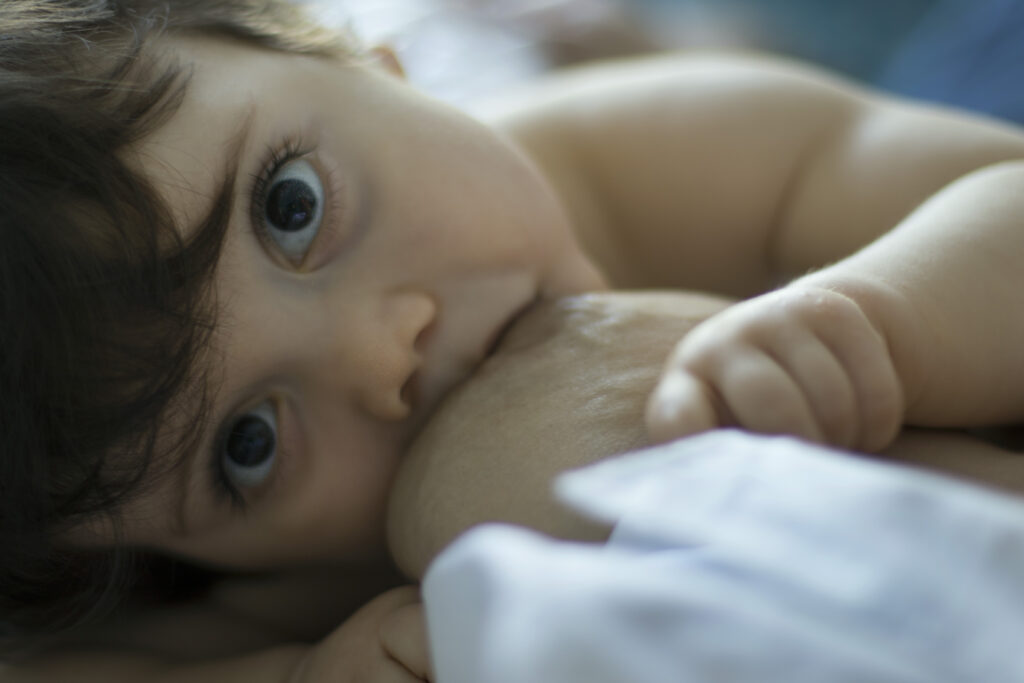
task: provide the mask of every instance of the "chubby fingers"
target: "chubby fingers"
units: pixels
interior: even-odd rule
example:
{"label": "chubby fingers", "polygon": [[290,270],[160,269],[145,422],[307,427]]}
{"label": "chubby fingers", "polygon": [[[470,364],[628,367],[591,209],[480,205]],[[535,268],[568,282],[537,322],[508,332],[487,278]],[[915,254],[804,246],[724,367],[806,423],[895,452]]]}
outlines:
{"label": "chubby fingers", "polygon": [[728,359],[713,359],[703,372],[692,372],[685,367],[673,367],[668,371],[650,399],[646,416],[649,435],[654,441],[659,442],[719,427],[734,426],[765,433],[785,433],[819,442],[824,440],[813,410],[799,385],[778,359],[756,348],[752,347],[730,353]]}
{"label": "chubby fingers", "polygon": [[905,407],[903,385],[886,341],[855,302],[843,295],[830,292],[831,300],[827,315],[822,315],[815,329],[816,335],[836,360],[853,391],[857,429],[848,447],[865,452],[878,452],[891,443],[902,425]]}
{"label": "chubby fingers", "polygon": [[434,680],[428,643],[425,616],[422,603],[416,594],[414,601],[409,601],[399,605],[385,616],[380,625],[381,642],[387,654],[417,679],[428,681]]}
{"label": "chubby fingers", "polygon": [[334,631],[313,647],[297,666],[290,680],[294,683],[318,683],[322,681],[336,681],[340,683],[413,683],[429,681],[429,660],[426,654],[426,646],[417,640],[425,641],[425,626],[415,619],[421,603],[418,589],[412,585],[389,590],[372,599],[337,627]]}
{"label": "chubby fingers", "polygon": [[812,440],[844,448],[854,447],[861,429],[856,390],[843,365],[829,347],[821,339],[802,328],[791,330],[773,346],[773,352],[802,391],[818,430],[816,438],[804,435]]}
{"label": "chubby fingers", "polygon": [[705,322],[678,344],[647,406],[646,418],[649,436],[659,442],[721,426],[735,426],[766,433],[784,433],[845,448],[876,451],[888,444],[898,431],[902,418],[902,387],[885,342],[854,300],[830,291],[781,290],[737,306]]}
{"label": "chubby fingers", "polygon": [[674,439],[712,429],[721,425],[719,402],[708,385],[698,378],[680,369],[669,369],[662,377],[657,387],[648,400],[645,415],[646,428],[651,439],[656,443],[662,443]]}

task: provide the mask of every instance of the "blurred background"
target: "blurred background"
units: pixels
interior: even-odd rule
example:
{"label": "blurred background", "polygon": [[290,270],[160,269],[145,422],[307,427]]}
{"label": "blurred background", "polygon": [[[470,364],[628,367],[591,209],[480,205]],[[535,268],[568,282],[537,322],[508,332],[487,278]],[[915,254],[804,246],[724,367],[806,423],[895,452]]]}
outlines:
{"label": "blurred background", "polygon": [[404,61],[411,81],[437,96],[471,110],[481,101],[554,68],[600,59],[665,50],[727,49],[768,51],[814,62],[861,82],[895,93],[957,106],[1024,123],[1024,90],[1019,83],[1024,66],[1024,0],[303,0],[330,23],[351,25],[367,42],[390,42]]}

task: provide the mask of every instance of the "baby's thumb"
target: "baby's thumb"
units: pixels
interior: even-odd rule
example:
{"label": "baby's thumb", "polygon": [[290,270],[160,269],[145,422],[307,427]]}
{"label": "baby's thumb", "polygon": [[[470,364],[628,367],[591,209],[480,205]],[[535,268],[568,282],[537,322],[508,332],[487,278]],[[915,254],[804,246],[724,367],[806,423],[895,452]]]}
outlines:
{"label": "baby's thumb", "polygon": [[411,604],[403,605],[386,616],[381,623],[380,628],[381,640],[386,653],[417,678],[427,681],[433,680],[433,674],[430,660],[425,618],[422,602],[416,602]]}
{"label": "baby's thumb", "polygon": [[720,426],[710,391],[700,379],[680,370],[670,370],[663,376],[648,400],[645,415],[645,420],[648,436],[654,444],[664,442],[716,428]]}

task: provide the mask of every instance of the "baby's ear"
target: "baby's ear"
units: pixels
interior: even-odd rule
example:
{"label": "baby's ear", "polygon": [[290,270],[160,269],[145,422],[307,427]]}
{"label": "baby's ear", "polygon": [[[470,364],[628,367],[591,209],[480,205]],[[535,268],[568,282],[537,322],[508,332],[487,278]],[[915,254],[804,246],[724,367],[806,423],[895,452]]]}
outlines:
{"label": "baby's ear", "polygon": [[400,60],[391,45],[379,44],[370,48],[370,54],[374,61],[390,73],[402,79],[406,79],[406,74]]}

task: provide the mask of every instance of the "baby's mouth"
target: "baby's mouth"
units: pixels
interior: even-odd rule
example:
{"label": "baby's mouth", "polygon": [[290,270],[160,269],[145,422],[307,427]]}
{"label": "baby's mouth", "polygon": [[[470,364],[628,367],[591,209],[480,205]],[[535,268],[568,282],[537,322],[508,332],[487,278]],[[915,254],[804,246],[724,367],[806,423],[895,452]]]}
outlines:
{"label": "baby's mouth", "polygon": [[495,354],[499,349],[507,338],[508,334],[514,327],[541,299],[539,292],[532,298],[526,302],[513,312],[503,325],[496,330],[485,348],[485,352],[482,360],[486,360]]}
{"label": "baby's mouth", "polygon": [[498,353],[509,334],[522,319],[536,307],[543,297],[538,293],[515,309],[501,325],[494,330],[479,351],[480,356],[474,361],[468,359],[456,376],[449,376],[446,381],[432,381],[418,372],[408,379],[402,390],[402,397],[415,407],[415,416],[412,422],[412,434],[416,433],[425,426],[433,413],[458,386],[470,380],[492,356]]}

